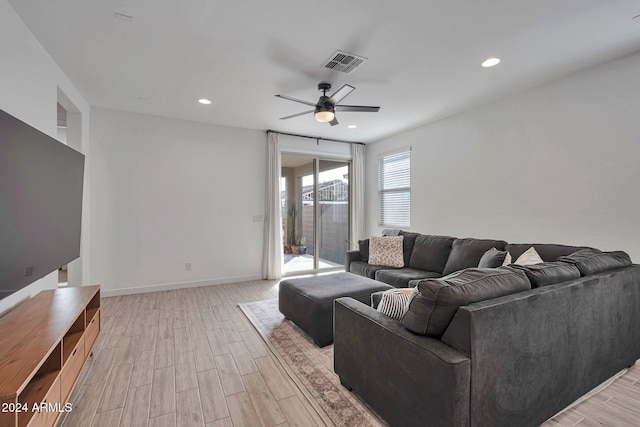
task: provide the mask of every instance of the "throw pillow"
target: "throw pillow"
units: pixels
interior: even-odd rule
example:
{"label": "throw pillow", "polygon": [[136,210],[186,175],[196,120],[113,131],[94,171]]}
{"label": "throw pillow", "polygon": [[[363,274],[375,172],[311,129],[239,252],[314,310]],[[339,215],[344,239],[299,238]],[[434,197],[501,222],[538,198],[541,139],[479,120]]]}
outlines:
{"label": "throw pillow", "polygon": [[507,251],[507,253],[503,262],[502,266],[507,266],[512,263],[512,258],[511,254]]}
{"label": "throw pillow", "polygon": [[406,310],[407,304],[413,291],[411,288],[405,288],[403,289],[393,289],[387,290],[382,293],[380,302],[377,307],[377,311],[378,311],[387,316],[400,321]]}
{"label": "throw pillow", "polygon": [[531,265],[545,262],[541,258],[537,252],[534,247],[531,247],[520,256],[513,264],[520,265]]}
{"label": "throw pillow", "polygon": [[379,305],[383,295],[385,291],[378,291],[371,294],[371,307],[375,309],[377,309]]}
{"label": "throw pillow", "polygon": [[491,248],[485,252],[481,258],[477,267],[480,268],[496,268],[502,266],[508,253],[507,251],[501,251],[495,248]]}
{"label": "throw pillow", "polygon": [[389,237],[378,237],[374,236],[370,238],[369,249],[369,258],[368,263],[371,265],[385,266],[399,268],[404,267],[403,248],[403,236]]}

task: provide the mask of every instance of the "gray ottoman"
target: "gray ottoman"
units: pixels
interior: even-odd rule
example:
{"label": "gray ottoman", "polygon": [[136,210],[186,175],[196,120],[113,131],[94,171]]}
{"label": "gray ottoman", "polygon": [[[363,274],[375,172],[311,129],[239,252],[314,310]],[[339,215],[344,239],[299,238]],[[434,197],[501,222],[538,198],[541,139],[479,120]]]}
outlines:
{"label": "gray ottoman", "polygon": [[292,321],[310,336],[319,347],[323,347],[333,342],[333,300],[342,297],[350,297],[369,305],[371,294],[380,290],[394,289],[393,286],[351,273],[345,272],[294,279],[286,279],[281,281],[279,287],[279,311],[288,319]]}

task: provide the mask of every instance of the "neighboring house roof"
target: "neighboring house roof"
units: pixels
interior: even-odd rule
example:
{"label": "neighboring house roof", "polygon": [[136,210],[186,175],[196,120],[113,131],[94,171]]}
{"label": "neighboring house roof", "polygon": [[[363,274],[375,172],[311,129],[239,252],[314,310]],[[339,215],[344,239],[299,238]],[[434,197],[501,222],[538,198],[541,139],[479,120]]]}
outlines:
{"label": "neighboring house roof", "polygon": [[[319,184],[318,192],[319,194],[319,201],[348,201],[349,188],[347,182],[338,179]],[[302,187],[302,201],[313,201],[313,196],[314,186],[312,185]]]}

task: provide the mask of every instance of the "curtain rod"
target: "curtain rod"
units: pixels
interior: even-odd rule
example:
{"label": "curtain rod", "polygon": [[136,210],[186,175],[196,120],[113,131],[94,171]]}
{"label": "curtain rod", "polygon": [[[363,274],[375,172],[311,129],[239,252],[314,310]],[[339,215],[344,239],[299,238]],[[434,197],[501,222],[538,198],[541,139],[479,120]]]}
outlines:
{"label": "curtain rod", "polygon": [[351,144],[362,145],[366,145],[365,143],[352,141],[341,140],[324,138],[320,137],[315,137],[304,135],[282,132],[270,130],[266,130],[267,133],[271,132],[279,134],[284,135],[303,138],[313,139],[317,141],[321,140],[325,141],[342,143]]}

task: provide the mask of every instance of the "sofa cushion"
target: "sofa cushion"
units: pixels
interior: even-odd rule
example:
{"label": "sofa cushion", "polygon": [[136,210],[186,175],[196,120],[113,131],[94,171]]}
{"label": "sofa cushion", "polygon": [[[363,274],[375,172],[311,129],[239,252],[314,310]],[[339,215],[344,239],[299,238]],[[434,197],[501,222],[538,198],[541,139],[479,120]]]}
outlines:
{"label": "sofa cushion", "polygon": [[495,269],[485,269],[471,268],[459,271],[442,278],[421,280],[413,291],[405,314],[402,319],[402,325],[411,331],[418,334],[439,337],[443,334],[459,307],[475,302],[482,301],[527,290],[532,287],[524,272],[510,268],[500,267]]}
{"label": "sofa cushion", "polygon": [[366,262],[368,262],[369,254],[369,239],[364,239],[366,240],[360,240],[359,239],[358,244],[360,255],[360,260]]}
{"label": "sofa cushion", "polygon": [[374,265],[399,268],[404,266],[403,249],[404,236],[386,237],[378,237],[374,236],[370,238],[369,249],[369,264]]}
{"label": "sofa cushion", "polygon": [[531,283],[531,288],[546,286],[570,280],[576,279],[581,277],[580,271],[575,265],[563,262],[545,262],[527,266],[513,264],[510,267],[518,269],[524,272]]}
{"label": "sofa cushion", "polygon": [[377,306],[377,311],[387,316],[400,321],[405,312],[412,290],[406,288],[404,289],[392,289],[384,291],[382,293],[379,304]]}
{"label": "sofa cushion", "polygon": [[372,279],[375,279],[375,273],[380,270],[389,269],[389,267],[372,265],[367,262],[361,261],[351,261],[349,268],[349,272]]}
{"label": "sofa cushion", "polygon": [[434,272],[442,272],[445,266],[451,250],[452,244],[455,239],[454,237],[429,235],[418,235],[415,239],[415,241],[408,266],[415,269],[424,270]]}
{"label": "sofa cushion", "polygon": [[532,244],[528,243],[508,243],[506,249],[510,254],[513,260],[517,259],[527,250],[533,246],[544,261],[554,261],[561,256],[568,255],[581,249],[588,249],[587,247],[577,246],[572,246],[553,244],[542,244],[536,243]]}
{"label": "sofa cushion", "polygon": [[502,251],[492,247],[483,254],[478,264],[477,268],[496,268],[502,266],[508,253],[507,251]]}
{"label": "sofa cushion", "polygon": [[442,274],[437,272],[431,272],[409,268],[401,268],[392,270],[386,269],[382,269],[375,272],[375,279],[382,282],[393,286],[397,288],[404,288],[409,287],[409,282],[413,280],[438,277],[442,277]]}
{"label": "sofa cushion", "polygon": [[606,271],[624,267],[631,265],[632,263],[628,254],[622,251],[606,252],[602,252],[596,249],[584,249],[565,256],[558,258],[558,261],[574,264],[578,269],[582,276],[586,276]]}
{"label": "sofa cushion", "polygon": [[499,250],[503,250],[507,243],[500,240],[489,240],[481,239],[466,238],[453,240],[452,248],[445,266],[442,272],[444,276],[453,272],[467,268],[477,267],[481,258],[486,251],[493,247]]}
{"label": "sofa cushion", "polygon": [[399,235],[404,237],[403,244],[403,254],[404,266],[409,266],[410,260],[414,247],[416,239],[421,234],[404,231],[399,231]]}

